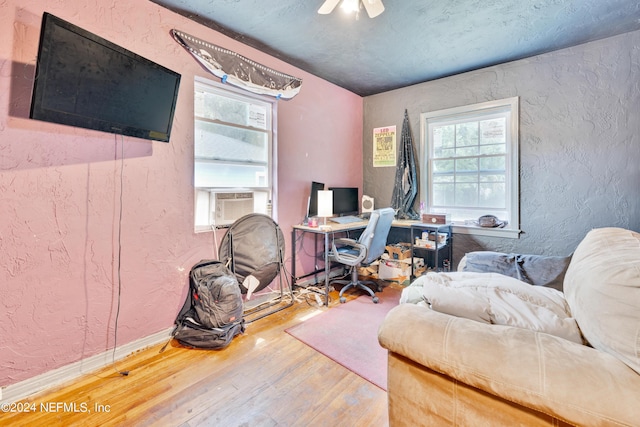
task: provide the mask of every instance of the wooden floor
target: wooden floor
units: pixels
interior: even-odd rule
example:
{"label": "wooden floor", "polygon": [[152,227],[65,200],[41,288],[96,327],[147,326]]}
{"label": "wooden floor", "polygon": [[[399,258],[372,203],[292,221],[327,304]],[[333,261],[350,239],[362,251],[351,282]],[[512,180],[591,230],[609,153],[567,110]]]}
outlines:
{"label": "wooden floor", "polygon": [[[284,332],[318,310],[327,310],[337,303],[337,293],[332,291],[330,307],[319,308],[314,298],[248,324],[245,334],[235,338],[229,347],[220,351],[195,350],[182,348],[174,340],[163,353],[159,353],[160,345],[137,353],[111,366],[61,388],[38,395],[21,402],[31,405],[35,412],[23,414],[0,414],[0,425],[25,426],[223,426],[387,426],[387,393]],[[57,412],[42,410],[41,404],[46,405]],[[122,376],[117,371],[129,371],[129,376]]]}

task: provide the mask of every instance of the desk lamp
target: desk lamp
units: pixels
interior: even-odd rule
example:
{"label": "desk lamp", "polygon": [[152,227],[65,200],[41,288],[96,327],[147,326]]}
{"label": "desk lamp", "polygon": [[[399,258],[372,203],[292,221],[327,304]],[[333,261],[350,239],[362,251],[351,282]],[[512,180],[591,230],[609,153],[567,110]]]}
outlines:
{"label": "desk lamp", "polygon": [[324,222],[321,228],[328,228],[331,226],[327,226],[327,217],[333,216],[333,191],[327,190],[318,191],[318,216],[324,218]]}

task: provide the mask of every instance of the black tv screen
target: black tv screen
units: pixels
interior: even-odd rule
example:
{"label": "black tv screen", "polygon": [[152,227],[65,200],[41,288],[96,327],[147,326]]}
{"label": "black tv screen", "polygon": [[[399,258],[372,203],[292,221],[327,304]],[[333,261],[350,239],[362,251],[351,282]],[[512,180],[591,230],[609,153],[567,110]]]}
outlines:
{"label": "black tv screen", "polygon": [[331,187],[329,188],[333,193],[333,213],[338,216],[351,215],[358,215],[360,207],[358,187]]}
{"label": "black tv screen", "polygon": [[44,13],[40,38],[30,113],[30,118],[67,125],[165,142],[169,141],[176,104],[180,80],[179,74],[48,13]]}

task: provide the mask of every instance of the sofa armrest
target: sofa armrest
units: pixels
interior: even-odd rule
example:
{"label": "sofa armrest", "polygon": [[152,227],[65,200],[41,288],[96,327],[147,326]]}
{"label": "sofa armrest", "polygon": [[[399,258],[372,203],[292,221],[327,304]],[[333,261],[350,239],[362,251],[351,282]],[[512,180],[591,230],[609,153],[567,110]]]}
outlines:
{"label": "sofa armrest", "polygon": [[433,311],[423,306],[411,304],[402,304],[389,311],[379,330],[379,342],[386,349],[454,379],[504,399],[579,425],[609,424],[634,425],[640,418],[640,408],[637,404],[637,398],[640,394],[640,375],[611,355],[551,335],[514,327],[486,324]]}

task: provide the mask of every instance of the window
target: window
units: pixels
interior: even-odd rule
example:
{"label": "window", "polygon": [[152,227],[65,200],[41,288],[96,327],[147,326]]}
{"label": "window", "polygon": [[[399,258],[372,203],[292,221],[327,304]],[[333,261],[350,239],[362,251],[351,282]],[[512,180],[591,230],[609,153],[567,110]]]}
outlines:
{"label": "window", "polygon": [[[519,237],[518,191],[518,97],[499,100],[421,114],[421,170],[426,172],[421,179],[421,200],[425,201],[428,212],[450,214],[456,233],[463,233]],[[499,219],[509,221],[505,228],[488,229],[475,227],[474,223],[481,215],[496,215]]]}
{"label": "window", "polygon": [[254,212],[266,214],[271,216],[275,190],[275,171],[274,165],[275,153],[274,130],[276,103],[261,96],[248,94],[204,79],[196,78],[194,85],[194,175],[195,197],[195,231],[211,230],[215,226],[230,224],[243,215]]}

